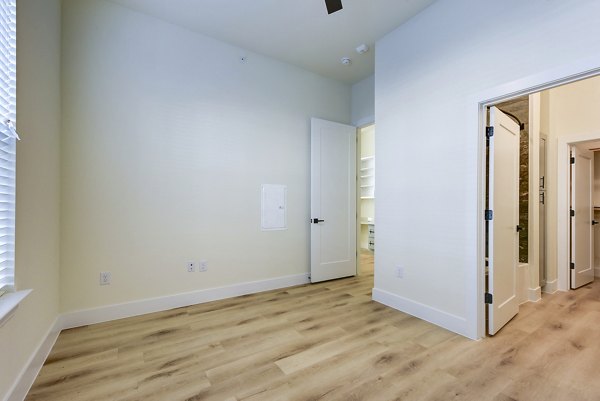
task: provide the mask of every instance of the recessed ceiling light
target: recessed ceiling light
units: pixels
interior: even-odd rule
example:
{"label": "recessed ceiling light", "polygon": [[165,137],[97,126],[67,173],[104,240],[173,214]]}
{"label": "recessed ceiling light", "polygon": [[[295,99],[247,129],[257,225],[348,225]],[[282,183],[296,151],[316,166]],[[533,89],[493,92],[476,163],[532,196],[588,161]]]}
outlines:
{"label": "recessed ceiling light", "polygon": [[344,58],[340,58],[342,59],[340,60],[342,64],[347,66],[351,65],[352,61],[351,59],[347,57],[342,57]]}

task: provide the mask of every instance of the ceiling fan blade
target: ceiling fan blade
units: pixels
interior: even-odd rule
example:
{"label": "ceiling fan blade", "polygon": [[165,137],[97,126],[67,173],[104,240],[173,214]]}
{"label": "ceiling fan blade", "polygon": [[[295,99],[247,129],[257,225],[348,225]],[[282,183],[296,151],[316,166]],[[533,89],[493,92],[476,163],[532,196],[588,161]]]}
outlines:
{"label": "ceiling fan blade", "polygon": [[342,1],[340,0],[325,0],[326,5],[328,13],[329,14],[335,13],[336,12],[342,10],[343,6],[342,5]]}

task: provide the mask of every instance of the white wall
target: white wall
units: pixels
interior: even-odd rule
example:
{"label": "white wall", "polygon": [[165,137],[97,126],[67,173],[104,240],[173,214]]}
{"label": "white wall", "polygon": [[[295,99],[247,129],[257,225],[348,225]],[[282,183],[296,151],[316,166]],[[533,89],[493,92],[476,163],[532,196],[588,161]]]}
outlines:
{"label": "white wall", "polygon": [[361,150],[361,157],[375,156],[375,128],[374,124],[364,128],[360,130]]}
{"label": "white wall", "polygon": [[[61,305],[63,312],[277,277],[309,273],[309,229],[310,116],[350,123],[351,91],[349,86],[234,47],[107,2],[66,0],[63,8],[63,114],[62,178]],[[260,185],[266,183],[288,185],[288,231],[260,232]],[[206,259],[209,265],[207,273],[186,273],[185,262]],[[99,271],[112,271],[112,285],[99,287]],[[247,63],[240,62],[241,55],[248,55]]]}
{"label": "white wall", "polygon": [[44,340],[58,313],[59,305],[59,163],[60,128],[60,0],[19,0],[17,4],[17,126],[22,138],[17,147],[16,259],[16,289],[33,289],[33,291],[18,308],[15,315],[0,331],[0,399],[4,399],[40,343]]}
{"label": "white wall", "polygon": [[356,126],[363,126],[374,122],[375,112],[375,102],[374,98],[375,94],[375,77],[372,75],[357,83],[352,86],[352,124]]}
{"label": "white wall", "polygon": [[[600,27],[597,23],[600,2],[579,0],[559,1],[535,0],[524,2],[515,0],[497,1],[441,0],[377,42],[375,104],[377,127],[376,145],[377,149],[377,261],[375,271],[375,294],[388,303],[471,337],[477,337],[477,305],[469,301],[476,293],[474,279],[478,266],[478,227],[482,217],[478,213],[479,138],[475,134],[478,123],[471,112],[476,105],[476,96],[492,88],[596,54],[600,49]],[[395,266],[404,267],[404,279],[395,278]]]}

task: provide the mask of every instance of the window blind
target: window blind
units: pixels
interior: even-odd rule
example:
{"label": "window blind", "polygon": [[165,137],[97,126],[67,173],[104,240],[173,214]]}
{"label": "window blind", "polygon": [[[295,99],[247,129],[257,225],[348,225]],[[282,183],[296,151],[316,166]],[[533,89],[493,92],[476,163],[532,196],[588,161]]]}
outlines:
{"label": "window blind", "polygon": [[16,0],[0,0],[0,296],[7,291],[12,291],[14,287],[15,223],[16,141],[18,137],[15,130],[16,112]]}

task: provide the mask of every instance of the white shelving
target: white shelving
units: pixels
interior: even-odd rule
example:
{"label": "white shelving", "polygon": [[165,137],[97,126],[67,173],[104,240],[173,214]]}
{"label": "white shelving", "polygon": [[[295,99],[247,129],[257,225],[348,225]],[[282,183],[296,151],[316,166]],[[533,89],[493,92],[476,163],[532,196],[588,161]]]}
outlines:
{"label": "white shelving", "polygon": [[360,191],[361,199],[374,199],[375,193],[375,160],[374,156],[370,156],[361,158],[360,167]]}

